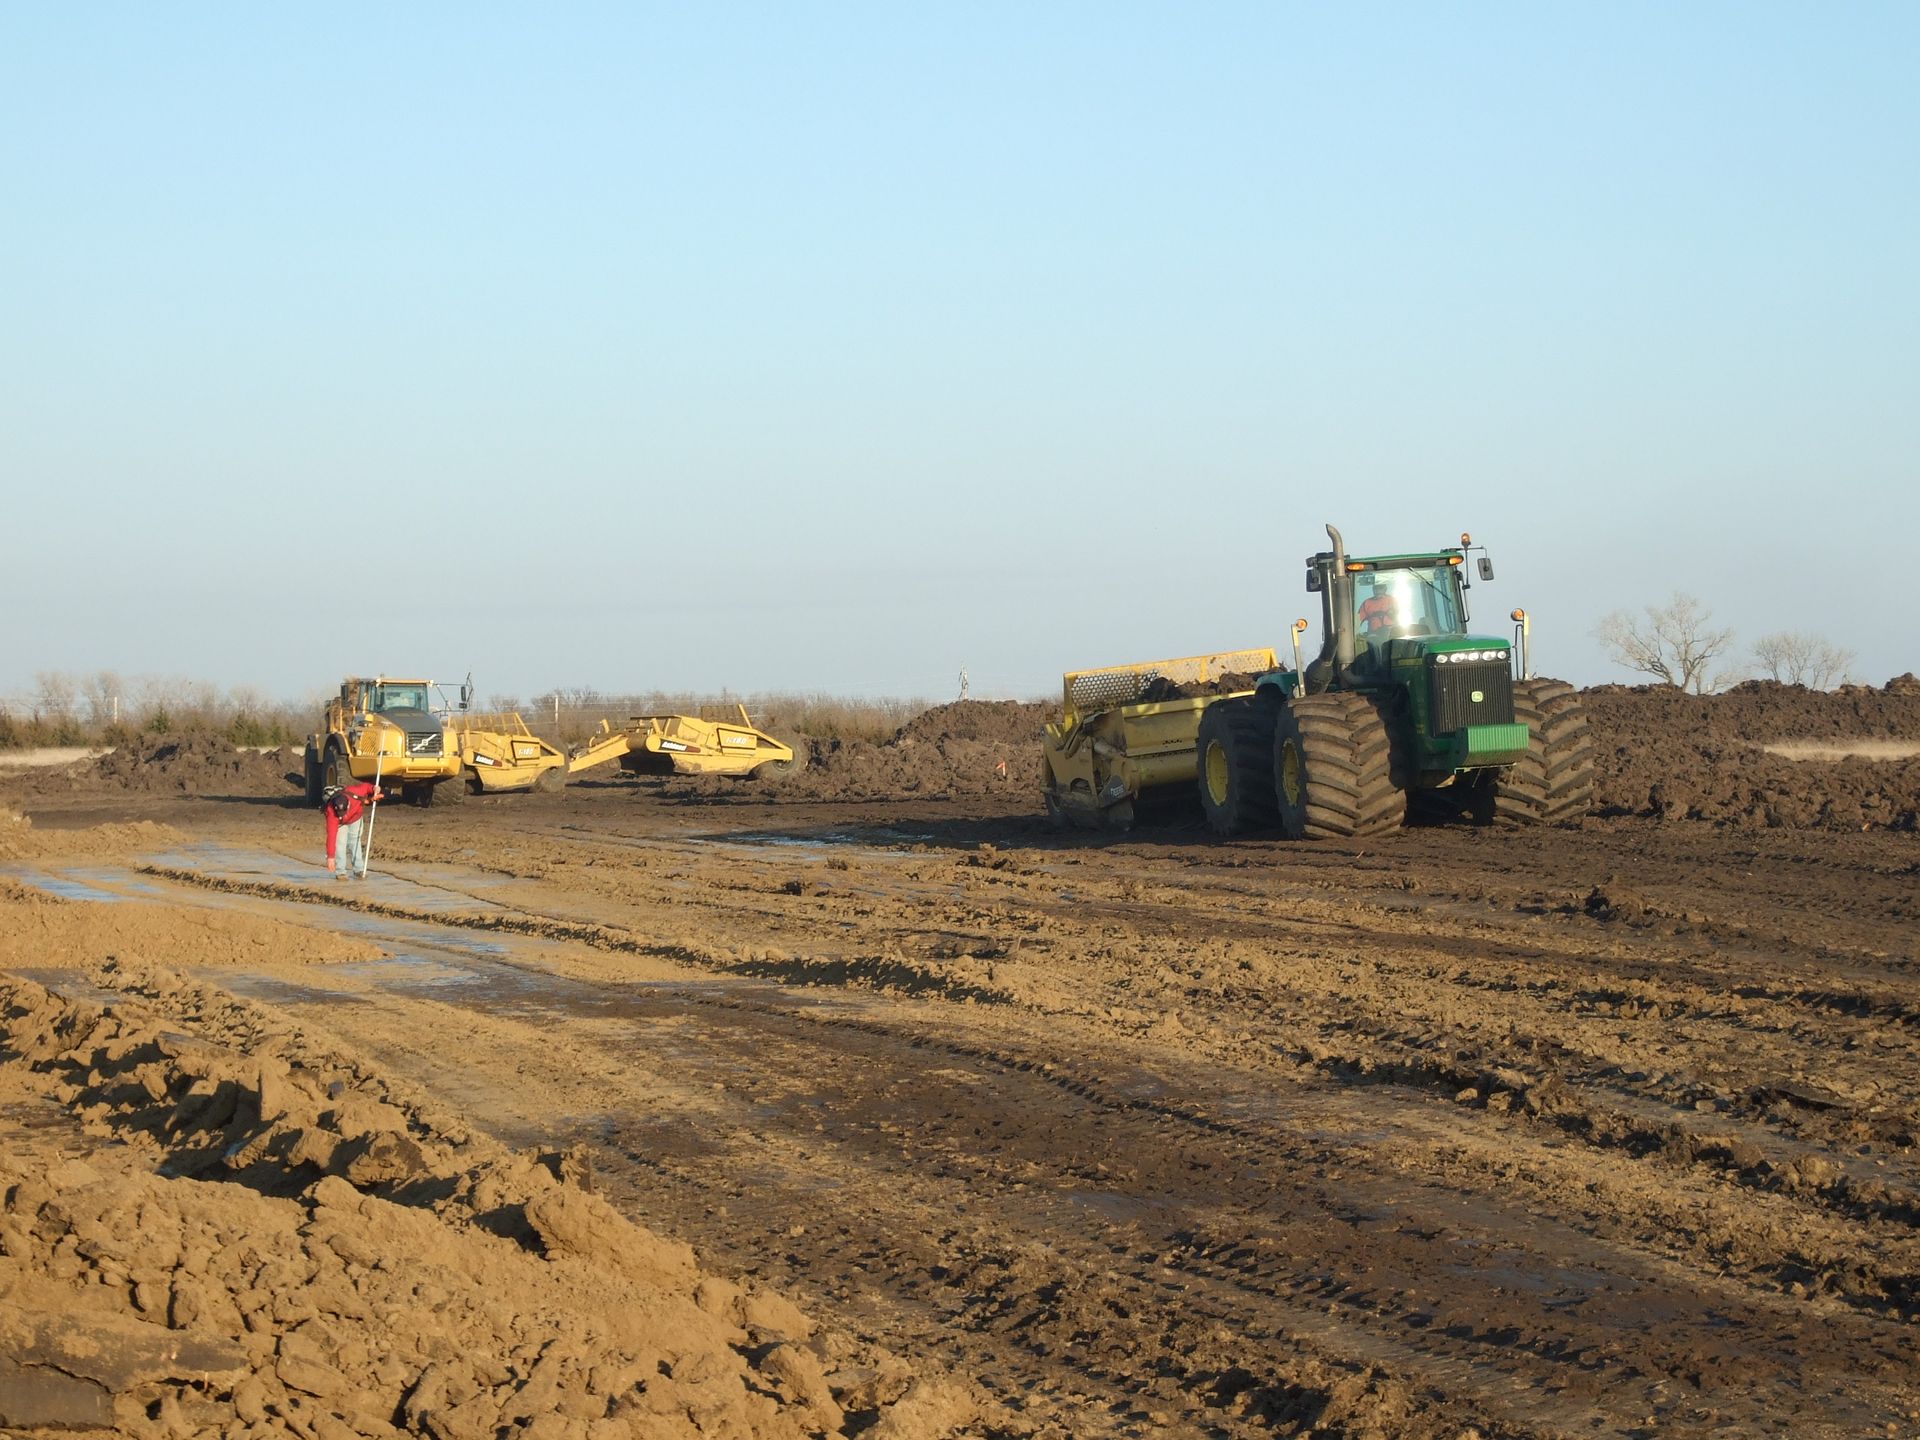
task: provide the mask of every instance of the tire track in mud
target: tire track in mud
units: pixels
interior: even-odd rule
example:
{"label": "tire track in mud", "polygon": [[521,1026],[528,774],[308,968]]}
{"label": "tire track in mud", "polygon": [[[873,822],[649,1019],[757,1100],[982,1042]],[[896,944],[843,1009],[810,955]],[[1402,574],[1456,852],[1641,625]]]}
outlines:
{"label": "tire track in mud", "polygon": [[[1711,1100],[1725,1088],[1666,1076],[1662,1085],[1638,1083],[1622,1067],[1505,1023],[1504,1049],[1488,1046],[1455,1022],[1413,1032],[1381,1022],[1394,1007],[1347,1006],[1336,1016],[1297,990],[1272,1027],[1284,1033],[1317,1028],[1320,1042],[1290,1046],[1290,1058],[1341,1084],[1401,1087],[1441,1097],[1467,1095],[1474,1110],[1515,1112],[1509,1127],[1531,1125],[1558,1131],[1597,1151],[1612,1151],[1671,1171],[1695,1170],[1765,1193],[1783,1191],[1844,1217],[1909,1225],[1916,1213],[1915,1192],[1856,1162],[1826,1160],[1791,1136],[1754,1131],[1767,1118],[1746,1107]],[[937,978],[885,958],[796,957],[775,961],[732,961],[677,945],[644,944],[607,928],[527,916],[502,920],[485,915],[454,922],[575,941],[625,953],[645,954],[722,972],[825,985],[851,984],[958,999],[1017,1003],[1012,994]],[[1896,1240],[1867,1243],[1855,1234],[1851,1259],[1845,1244],[1807,1242],[1782,1246],[1770,1262],[1748,1261],[1752,1272],[1797,1291],[1823,1291],[1863,1309],[1911,1315],[1920,1296],[1915,1261]],[[1272,1005],[1271,990],[1225,996],[1227,1009]],[[398,907],[359,905],[406,919],[442,919]],[[1725,1255],[1746,1247],[1709,1237],[1707,1245]],[[1365,931],[1369,951],[1387,951],[1379,932]],[[1731,1112],[1698,1120],[1701,1104]],[[1395,968],[1428,964],[1419,953]]]}
{"label": "tire track in mud", "polygon": [[[1365,1178],[1364,1192],[1420,1185],[1431,1209],[1472,1201],[1522,1232],[1529,1212],[1563,1215],[1582,1244],[1610,1258],[1615,1278],[1639,1267],[1659,1282],[1621,1287],[1620,1317],[1666,1308],[1663,1322],[1611,1328],[1616,1346],[1572,1344],[1603,1303],[1561,1304],[1536,1287],[1554,1269],[1539,1240],[1508,1245],[1508,1324],[1437,1313],[1427,1297],[1435,1256],[1471,1229],[1357,1207],[1314,1230],[1291,1208],[1269,1215],[1213,1174],[1174,1189],[1187,1216],[1149,1212],[1155,1257],[1138,1294],[1099,1288],[1100,1245],[1065,1249],[1056,1263],[962,1264],[887,1246],[889,1208],[877,1202],[860,1233],[918,1275],[929,1296],[966,1301],[981,1333],[1008,1334],[1012,1360],[1059,1386],[1058,1359],[1084,1330],[1093,1355],[1122,1355],[1106,1381],[1114,1395],[1144,1394],[1139,1353],[1179,1377],[1180,1413],[1227,1425],[1194,1395],[1272,1397],[1265,1379],[1223,1379],[1236,1361],[1203,1333],[1209,1323],[1272,1340],[1283,1382],[1326,1397],[1369,1366],[1459,1418],[1490,1410],[1483,1433],[1553,1433],[1555,1406],[1587,1407],[1586,1367],[1615,1387],[1669,1381],[1662,1426],[1767,1433],[1860,1433],[1834,1417],[1897,1416],[1907,1331],[1877,1316],[1912,1308],[1913,1230],[1894,1207],[1848,1209],[1858,1101],[1832,1107],[1803,1074],[1912,1076],[1911,1028],[1898,1021],[1909,965],[1878,918],[1900,907],[1852,867],[1805,867],[1862,884],[1842,949],[1786,920],[1751,933],[1782,936],[1775,953],[1692,924],[1624,925],[1567,910],[1585,891],[1469,870],[1435,879],[1452,846],[1433,845],[1437,859],[1411,866],[1422,900],[1405,899],[1402,856],[1356,873],[1336,855],[1315,858],[1313,890],[1295,861],[1268,867],[1265,892],[1245,884],[1253,861],[1216,887],[1205,846],[1191,863],[1121,850],[1014,852],[1006,869],[966,863],[964,850],[868,859],[851,849],[841,895],[793,894],[781,882],[820,874],[825,859],[782,856],[748,873],[670,852],[628,872],[642,891],[668,866],[694,876],[698,901],[635,894],[625,936],[646,937],[645,914],[703,913],[730,935],[775,916],[786,929],[873,954],[937,929],[1060,971],[1073,1003],[1029,993],[1010,964],[1005,1003],[977,1022],[1009,1025],[1036,1054],[1066,1046],[1100,1095],[1125,1101],[1112,1058],[1143,1053],[1156,1012],[1176,1014],[1191,1058],[1391,1126],[1399,1149]],[[985,1254],[1008,1255],[1035,1233],[1057,1248],[1087,1223],[1085,1201],[1054,1199],[1063,1187],[1108,1184],[1076,1141],[1071,1155],[943,1161],[929,1139],[909,1139],[886,1181],[903,1194],[939,1161],[953,1177],[922,1209],[937,1217],[949,1191],[994,1193],[1020,1228],[989,1233]],[[1208,1144],[1296,1187],[1307,1210],[1343,1196],[1300,1179],[1337,1166],[1352,1186],[1355,1154],[1290,1141],[1263,1159],[1256,1142],[1273,1122],[1253,1122]],[[1866,1398],[1792,1392],[1794,1367],[1817,1374],[1834,1356],[1824,1324],[1880,1376]],[[1505,1371],[1479,1357],[1457,1361],[1489,1386],[1523,1383],[1549,1397],[1537,1416],[1486,1406],[1446,1381],[1455,1358],[1508,1353]],[[833,1225],[836,1204],[783,1189],[731,1201],[732,1213]],[[699,1195],[741,1188],[721,1156],[673,1158]],[[1737,1424],[1712,1393],[1715,1373],[1778,1402]],[[1824,1160],[1842,1174],[1742,1175],[1741,1144],[1768,1161]],[[1781,1349],[1782,1363],[1709,1344],[1728,1318]],[[1165,1360],[1139,1315],[1154,1294],[1178,1313],[1151,1334],[1177,1336],[1194,1360]],[[1060,1127],[1103,1108],[1070,1090],[1031,1124]],[[1172,1131],[1129,1121],[1123,1150],[1179,1150]],[[1425,1371],[1399,1355],[1370,1361],[1367,1342],[1433,1346]],[[1551,1080],[1565,1115],[1528,1115],[1523,1091]],[[770,979],[807,979],[810,956],[756,962]],[[1698,1343],[1700,1386],[1659,1347]],[[852,1116],[845,1145],[880,1150],[881,1130]],[[804,1256],[763,1258],[833,1284],[833,1269]],[[1564,868],[1577,835],[1556,839],[1542,871]],[[1911,1168],[1898,1131],[1884,1135],[1897,1178]],[[816,971],[830,995],[869,977]],[[1220,1084],[1191,1073],[1184,1083],[1224,1105]],[[925,1096],[916,1114],[955,1114],[955,1101]],[[538,841],[499,874],[541,865]],[[1685,916],[1705,908],[1662,893],[1656,902]],[[1636,1424],[1624,1405],[1607,1420],[1619,1434]],[[1649,895],[1660,886],[1630,872],[1623,883]],[[1146,1020],[1102,1018],[1119,1001]],[[1087,1316],[1111,1297],[1128,1316]],[[1392,1408],[1371,1389],[1370,1422]]]}
{"label": "tire track in mud", "polygon": [[[1335,1394],[1368,1396],[1368,1424],[1418,1403],[1490,1434],[1569,1433],[1600,1407],[1624,1434],[1644,1415],[1689,1419],[1655,1391],[1715,1361],[1697,1354],[1699,1337],[1725,1325],[1754,1341],[1718,1345],[1756,1389],[1789,1384],[1788,1367],[1765,1357],[1807,1349],[1799,1307],[1759,1304],[1732,1285],[1708,1286],[1717,1321],[1708,1325],[1689,1301],[1700,1276],[1663,1278],[1659,1262],[1621,1253],[1538,1215],[1521,1213],[1505,1223],[1415,1175],[1373,1174],[1343,1146],[1220,1117],[1236,1098],[1195,1087],[1193,1076],[1158,1077],[1152,1087],[1192,1092],[1199,1105],[1113,1090],[1102,1056],[1078,1068],[1010,1047],[899,1033],[888,1023],[788,1009],[724,996],[694,995],[677,1002],[727,1016],[726,1071],[809,1075],[798,1124],[826,1125],[826,1137],[788,1124],[784,1159],[760,1157],[758,1193],[743,1192],[728,1157],[649,1156],[654,1127],[613,1124],[599,1131],[602,1172],[656,1222],[662,1171],[679,1179],[679,1204],[726,1195],[728,1234],[839,1233],[833,1252],[767,1261],[818,1289],[848,1269],[848,1247],[867,1246],[869,1264],[906,1270],[888,1281],[948,1322],[1011,1350],[963,1356],[985,1378],[1005,1367],[1010,1394],[1055,1371],[1060,1359],[1124,1392],[1145,1353],[1177,1381],[1197,1425],[1258,1426],[1325,1414]],[[1596,1297],[1594,1279],[1541,1305],[1504,1304],[1462,1274],[1461,1244],[1485,1247],[1495,1274],[1613,1276]],[[1128,1207],[1129,1221],[1086,1240],[1088,1206],[1073,1196],[1104,1184]],[[995,1194],[990,1233],[955,1228],[953,1195]],[[956,1084],[909,1057],[930,1050],[994,1082]],[[1852,1371],[1887,1340],[1869,1333],[1844,1337]],[[854,1152],[873,1178],[822,1191]],[[1658,1285],[1665,1325],[1626,1324]],[[753,1121],[761,1138],[792,1098],[776,1095]],[[1617,1371],[1627,1359],[1653,1375],[1628,1385]],[[902,1248],[902,1226],[920,1231],[919,1251]],[[1534,1235],[1546,1227],[1555,1240],[1552,1259]],[[1769,1433],[1755,1410],[1742,1433]],[[1411,1218],[1453,1210],[1451,1225]],[[1881,1361],[1902,1374],[1912,1355]],[[1790,1383],[1808,1384],[1804,1357]]]}

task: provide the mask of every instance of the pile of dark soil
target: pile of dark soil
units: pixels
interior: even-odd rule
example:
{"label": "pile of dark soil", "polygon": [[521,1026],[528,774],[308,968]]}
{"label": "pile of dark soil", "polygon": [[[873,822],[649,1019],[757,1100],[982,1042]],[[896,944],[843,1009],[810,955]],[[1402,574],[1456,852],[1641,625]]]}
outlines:
{"label": "pile of dark soil", "polygon": [[664,789],[669,796],[686,799],[728,798],[782,801],[857,801],[911,798],[951,798],[1038,793],[1041,729],[1055,708],[1044,702],[1002,702],[965,700],[933,707],[913,718],[884,743],[796,737],[794,749],[805,765],[779,781],[765,782],[712,778],[671,780]]}
{"label": "pile of dark soil", "polygon": [[1718,695],[1694,696],[1667,686],[1602,686],[1581,693],[1595,743],[1596,809],[1603,814],[1633,814],[1737,826],[1839,829],[1920,829],[1920,755],[1901,755],[1905,746],[1920,745],[1920,681],[1907,674],[1882,687],[1848,686],[1831,693],[1755,680]]}
{"label": "pile of dark soil", "polygon": [[1159,702],[1207,696],[1228,695],[1253,689],[1259,676],[1251,672],[1236,672],[1221,675],[1209,682],[1178,682],[1164,676],[1156,678],[1143,688],[1138,698],[1142,702]]}
{"label": "pile of dark soil", "polygon": [[1045,722],[1056,714],[1059,706],[1045,701],[1026,702],[962,700],[929,708],[909,721],[892,738],[896,746],[908,741],[937,743],[957,740],[1014,744],[1039,741]]}
{"label": "pile of dark soil", "polygon": [[289,774],[297,784],[301,753],[290,749],[263,751],[236,748],[225,736],[214,732],[164,737],[143,737],[97,757],[58,767],[16,773],[8,777],[8,788],[24,794],[42,794],[101,791],[170,792],[193,795],[283,795],[289,790]]}

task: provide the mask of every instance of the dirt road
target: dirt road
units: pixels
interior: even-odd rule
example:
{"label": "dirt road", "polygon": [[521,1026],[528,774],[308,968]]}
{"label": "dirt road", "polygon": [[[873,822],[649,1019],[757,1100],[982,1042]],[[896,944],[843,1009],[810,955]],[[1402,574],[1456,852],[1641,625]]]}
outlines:
{"label": "dirt road", "polygon": [[[362,885],[325,885],[311,815],[270,802],[81,797],[40,807],[38,826],[163,818],[187,839],[129,863],[16,863],[33,883],[344,930],[388,957],[296,966],[243,958],[195,973],[340,1040],[510,1145],[583,1145],[598,1191],[723,1274],[753,1277],[862,1337],[974,1381],[1000,1407],[1004,1432],[1053,1435],[1859,1435],[1916,1433],[1920,1244],[1915,1170],[1920,844],[1912,834],[1841,835],[1618,819],[1550,832],[1422,830],[1364,847],[1210,842],[1193,830],[1115,841],[1051,835],[1014,799],[850,805],[671,804],[664,787],[622,780],[432,812],[383,812],[376,875]],[[50,983],[86,957],[51,957],[33,972]]]}

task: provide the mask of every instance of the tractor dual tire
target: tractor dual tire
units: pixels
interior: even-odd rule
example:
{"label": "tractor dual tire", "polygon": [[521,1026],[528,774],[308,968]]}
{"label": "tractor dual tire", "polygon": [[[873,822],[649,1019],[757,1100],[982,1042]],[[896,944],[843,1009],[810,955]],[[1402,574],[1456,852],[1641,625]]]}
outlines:
{"label": "tractor dual tire", "polygon": [[1280,828],[1289,839],[1358,838],[1393,832],[1403,827],[1407,809],[1407,794],[1395,773],[1392,732],[1382,699],[1353,691],[1296,697],[1279,713],[1274,735],[1272,764]]}
{"label": "tractor dual tire", "polygon": [[1196,743],[1196,767],[1200,800],[1209,827],[1219,836],[1230,837],[1272,828],[1278,819],[1273,768],[1275,719],[1279,707],[1263,698],[1245,697],[1217,700],[1203,712]]}
{"label": "tractor dual tire", "polygon": [[1557,824],[1579,819],[1591,808],[1594,786],[1593,748],[1583,707],[1571,684],[1554,679],[1532,679],[1514,683],[1515,719],[1529,726],[1528,756],[1510,766],[1493,793],[1493,819],[1516,824]]}

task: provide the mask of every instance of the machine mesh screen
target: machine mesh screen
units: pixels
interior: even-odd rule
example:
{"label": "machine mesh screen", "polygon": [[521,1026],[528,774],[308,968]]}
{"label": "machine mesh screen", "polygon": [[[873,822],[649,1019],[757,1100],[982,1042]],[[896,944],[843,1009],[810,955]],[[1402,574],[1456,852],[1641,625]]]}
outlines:
{"label": "machine mesh screen", "polygon": [[1064,705],[1069,715],[1083,714],[1133,702],[1155,681],[1162,680],[1181,686],[1210,684],[1225,675],[1265,673],[1277,667],[1275,652],[1267,647],[1068,673],[1064,678]]}

